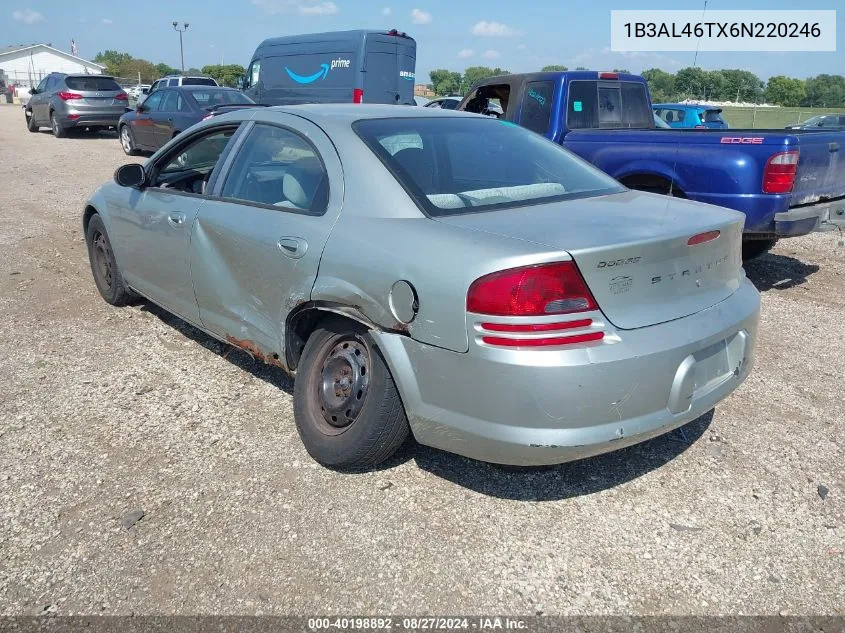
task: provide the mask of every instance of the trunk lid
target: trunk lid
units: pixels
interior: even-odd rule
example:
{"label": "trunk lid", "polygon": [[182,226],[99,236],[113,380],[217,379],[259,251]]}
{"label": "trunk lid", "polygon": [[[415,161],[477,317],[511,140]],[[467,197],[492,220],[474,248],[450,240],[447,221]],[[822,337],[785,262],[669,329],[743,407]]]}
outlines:
{"label": "trunk lid", "polygon": [[[619,194],[490,212],[442,217],[437,220],[453,225],[523,240],[566,251],[572,256],[604,315],[619,329],[640,328],[688,316],[721,302],[738,289],[744,276],[741,258],[741,244],[744,215],[735,211],[685,200],[634,191]],[[688,241],[695,236],[718,230],[718,237],[690,246]]]}

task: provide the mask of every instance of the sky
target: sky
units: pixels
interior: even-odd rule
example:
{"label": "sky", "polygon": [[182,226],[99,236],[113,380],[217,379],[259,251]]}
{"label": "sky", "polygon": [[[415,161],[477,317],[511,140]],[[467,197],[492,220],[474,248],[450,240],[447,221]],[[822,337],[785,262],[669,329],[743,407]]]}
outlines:
{"label": "sky", "polygon": [[[28,43],[51,43],[57,48],[69,51],[72,37],[81,56],[91,60],[101,50],[113,49],[179,68],[179,38],[172,26],[173,21],[190,23],[184,38],[186,68],[223,62],[247,65],[256,46],[266,37],[360,28],[383,29],[397,28],[417,39],[417,81],[428,81],[428,72],[439,67],[459,71],[474,65],[497,66],[515,73],[537,70],[548,63],[587,67],[596,70],[623,68],[636,72],[655,66],[671,72],[693,64],[694,52],[642,53],[615,53],[610,51],[610,9],[666,9],[666,2],[609,0],[593,2],[486,0],[477,3],[464,0],[219,0],[147,0],[120,2],[97,0],[69,3],[65,0],[4,0],[0,25],[0,46]],[[764,79],[779,73],[803,78],[822,73],[845,74],[845,7],[840,0],[816,0],[803,9],[837,9],[837,51],[792,53],[699,53],[697,65],[705,69],[738,68],[750,70]],[[708,0],[708,9],[796,9],[801,5],[781,0]],[[705,0],[674,0],[671,9],[701,10]]]}

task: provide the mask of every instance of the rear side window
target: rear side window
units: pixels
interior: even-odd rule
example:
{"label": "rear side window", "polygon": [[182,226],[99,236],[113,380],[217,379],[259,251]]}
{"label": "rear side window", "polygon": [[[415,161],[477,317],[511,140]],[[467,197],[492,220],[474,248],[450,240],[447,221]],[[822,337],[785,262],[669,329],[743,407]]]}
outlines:
{"label": "rear side window", "polygon": [[179,79],[177,78],[173,78],[169,80],[167,85],[170,87],[178,87],[179,85]]}
{"label": "rear side window", "polygon": [[545,135],[548,131],[550,121],[554,83],[550,81],[528,83],[525,90],[520,118],[520,124],[524,127],[540,134]]}
{"label": "rear side window", "polygon": [[649,106],[644,85],[636,82],[605,82],[582,80],[570,81],[567,111],[567,128],[574,129],[654,128],[652,112]]}
{"label": "rear side window", "polygon": [[198,85],[205,86],[213,86],[217,85],[214,79],[208,78],[182,78],[182,86]]}
{"label": "rear side window", "polygon": [[321,216],[326,210],[328,201],[328,177],[322,161],[316,150],[307,140],[290,130],[274,126],[259,124],[250,132],[232,165],[222,191],[222,197],[276,207],[283,210]]}
{"label": "rear side window", "polygon": [[67,77],[65,81],[69,89],[83,91],[118,91],[122,90],[118,83],[113,79],[109,77],[103,77],[91,76],[89,77]]}
{"label": "rear side window", "polygon": [[491,118],[466,118],[457,116],[359,120],[352,127],[423,210],[430,216],[450,215],[543,203],[577,197],[585,197],[623,191],[619,183],[562,147],[512,123]]}

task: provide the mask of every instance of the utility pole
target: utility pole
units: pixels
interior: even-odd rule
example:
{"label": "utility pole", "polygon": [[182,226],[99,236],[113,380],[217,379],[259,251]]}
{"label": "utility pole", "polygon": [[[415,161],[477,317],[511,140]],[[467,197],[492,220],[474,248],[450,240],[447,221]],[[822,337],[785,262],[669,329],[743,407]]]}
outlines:
{"label": "utility pole", "polygon": [[189,28],[189,24],[184,22],[181,29],[178,22],[175,21],[171,23],[173,27],[179,34],[180,47],[181,67],[183,74],[185,70],[184,61],[183,36],[182,34]]}

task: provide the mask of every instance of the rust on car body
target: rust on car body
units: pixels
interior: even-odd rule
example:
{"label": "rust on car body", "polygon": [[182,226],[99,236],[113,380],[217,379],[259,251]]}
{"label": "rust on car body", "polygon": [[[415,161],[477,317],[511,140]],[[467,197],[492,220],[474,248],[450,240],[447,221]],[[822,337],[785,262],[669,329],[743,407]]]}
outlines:
{"label": "rust on car body", "polygon": [[228,334],[226,339],[229,344],[246,352],[255,359],[270,365],[286,369],[276,353],[271,354],[265,353],[260,349],[254,341],[246,339],[239,339]]}

